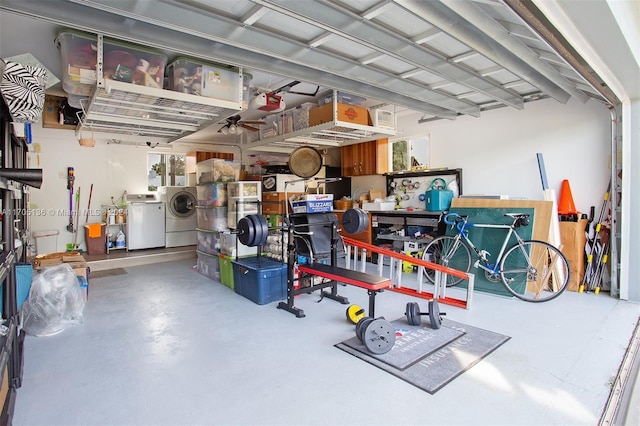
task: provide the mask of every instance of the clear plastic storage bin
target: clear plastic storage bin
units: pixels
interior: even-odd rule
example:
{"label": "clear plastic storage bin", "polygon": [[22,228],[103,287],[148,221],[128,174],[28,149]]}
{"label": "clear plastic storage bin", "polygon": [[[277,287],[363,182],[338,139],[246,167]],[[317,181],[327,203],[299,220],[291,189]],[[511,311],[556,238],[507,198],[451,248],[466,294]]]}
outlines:
{"label": "clear plastic storage bin", "polygon": [[293,114],[293,130],[297,131],[305,129],[309,127],[309,110],[316,105],[311,103],[306,103],[297,107],[292,110]]}
{"label": "clear plastic storage bin", "polygon": [[[365,106],[366,102],[366,98],[360,96],[347,93],[339,91],[337,91],[337,102],[340,103],[359,106]],[[318,105],[321,105],[333,102],[333,93],[329,93],[321,98]]]}
{"label": "clear plastic storage bin", "polygon": [[261,202],[261,198],[257,197],[229,197],[228,206],[228,227],[233,229],[237,228],[237,224],[240,219],[248,215],[254,215],[259,213],[259,202]]}
{"label": "clear plastic storage bin", "polygon": [[197,222],[197,228],[208,231],[223,231],[227,229],[227,207],[210,207],[196,206]]}
{"label": "clear plastic storage bin", "polygon": [[213,183],[218,182],[229,182],[238,180],[241,168],[241,164],[239,162],[235,162],[222,159],[210,159],[204,161],[198,162],[196,166],[197,184]]}
{"label": "clear plastic storage bin", "polygon": [[256,256],[258,253],[258,247],[251,247],[244,245],[239,241],[237,239],[237,235],[229,232],[220,233],[220,251],[224,254],[230,256],[234,258],[237,257]]}
{"label": "clear plastic storage bin", "polygon": [[227,184],[228,197],[261,197],[261,181],[240,181],[238,182],[231,182]]}
{"label": "clear plastic storage bin", "polygon": [[197,269],[199,273],[210,278],[214,280],[220,280],[220,276],[219,259],[217,255],[213,255],[197,251]]}
{"label": "clear plastic storage bin", "polygon": [[[162,88],[167,57],[159,51],[131,43],[107,38],[103,38],[103,78],[158,88]],[[83,96],[90,96],[96,81],[97,45],[97,35],[73,30],[66,30],[58,34],[56,41],[61,52],[63,90],[69,94]]]}
{"label": "clear plastic storage bin", "polygon": [[221,237],[220,239],[221,232],[217,231],[210,231],[199,229],[197,229],[197,250],[204,253],[209,254],[218,254],[221,250]]}
{"label": "clear plastic storage bin", "polygon": [[201,61],[195,59],[185,58],[178,58],[167,66],[167,89],[174,91],[234,102],[242,102],[243,82],[239,68],[225,65]]}
{"label": "clear plastic storage bin", "polygon": [[246,110],[248,109],[248,105],[251,95],[250,87],[253,76],[249,73],[243,72],[243,81],[242,104],[242,110]]}
{"label": "clear plastic storage bin", "polygon": [[198,205],[210,207],[222,207],[227,206],[227,183],[209,183],[207,184],[201,184],[196,186]]}

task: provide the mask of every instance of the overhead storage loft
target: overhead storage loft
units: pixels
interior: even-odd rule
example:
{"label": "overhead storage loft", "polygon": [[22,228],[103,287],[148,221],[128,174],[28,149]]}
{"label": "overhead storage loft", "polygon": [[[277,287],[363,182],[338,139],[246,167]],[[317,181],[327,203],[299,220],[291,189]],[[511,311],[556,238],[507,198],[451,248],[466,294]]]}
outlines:
{"label": "overhead storage loft", "polygon": [[[78,138],[92,131],[110,139],[159,143],[170,143],[195,132],[211,124],[224,122],[226,118],[242,110],[238,102],[232,102],[116,81],[100,79],[84,111],[84,116],[77,128],[76,134]],[[301,144],[333,147],[368,141],[395,135],[395,127],[377,127],[340,121],[337,117],[334,104],[333,120],[322,124],[245,144],[243,148],[250,150],[276,150],[291,151]]]}
{"label": "overhead storage loft", "polygon": [[291,151],[301,145],[307,145],[321,147],[336,147],[349,145],[388,137],[396,134],[395,128],[392,129],[361,125],[340,121],[334,117],[334,120],[329,122],[314,126],[304,129],[265,139],[260,140],[243,145],[244,149],[259,151]]}
{"label": "overhead storage loft", "polygon": [[[90,133],[117,141],[163,143],[171,143],[211,125],[225,123],[226,119],[243,109],[242,69],[237,69],[233,72],[239,97],[234,101],[190,94],[105,78],[105,43],[103,35],[99,34],[95,37],[97,47],[96,82],[89,97],[80,101],[84,113],[76,130],[78,140]],[[383,112],[390,115],[386,127],[375,127],[367,124],[372,121],[367,108],[352,106],[360,110],[359,123],[342,121],[338,113],[338,93],[333,91],[332,115],[321,124],[283,132],[279,135],[242,145],[245,149],[289,152],[302,144],[314,146],[341,146],[395,135],[395,113],[387,106]],[[377,109],[373,109],[374,118],[377,124]],[[70,90],[77,90],[76,86],[70,85]],[[65,81],[70,76],[66,72]],[[307,123],[309,113],[307,108]]]}
{"label": "overhead storage loft", "polygon": [[85,110],[85,114],[76,131],[78,137],[93,132],[101,133],[101,137],[143,142],[170,142],[195,132],[209,125],[222,121],[227,117],[241,110],[238,102],[231,102],[166,90],[109,80],[104,80],[96,86]]}

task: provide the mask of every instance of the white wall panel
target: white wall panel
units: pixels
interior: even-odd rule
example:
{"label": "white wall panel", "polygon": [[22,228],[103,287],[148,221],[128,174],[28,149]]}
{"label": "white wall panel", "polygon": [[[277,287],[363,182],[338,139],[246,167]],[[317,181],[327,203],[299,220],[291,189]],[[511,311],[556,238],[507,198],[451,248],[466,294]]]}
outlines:
{"label": "white wall panel", "polygon": [[562,180],[568,178],[576,208],[582,212],[588,212],[591,205],[595,205],[599,209],[609,180],[610,116],[605,106],[592,100],[584,104],[572,100],[566,106],[551,99],[526,104],[523,111],[506,108],[483,112],[481,118],[462,117],[454,121],[442,120],[417,124],[418,116],[404,116],[400,118],[399,127],[403,136],[411,137],[429,134],[431,142],[431,167],[463,168],[463,188],[465,194],[506,195],[531,199],[543,199],[542,188],[536,155],[539,151],[543,155],[550,188],[559,192]]}

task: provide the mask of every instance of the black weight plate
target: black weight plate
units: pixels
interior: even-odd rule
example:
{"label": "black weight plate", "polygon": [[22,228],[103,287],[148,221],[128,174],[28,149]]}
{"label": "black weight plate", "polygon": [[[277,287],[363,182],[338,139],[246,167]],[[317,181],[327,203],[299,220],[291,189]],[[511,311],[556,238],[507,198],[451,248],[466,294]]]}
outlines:
{"label": "black weight plate", "polygon": [[363,332],[365,327],[375,319],[368,317],[366,317],[362,319],[356,324],[356,335],[359,339],[361,342],[363,338]]}
{"label": "black weight plate", "polygon": [[347,308],[346,312],[346,316],[348,320],[354,324],[358,324],[359,320],[365,317],[365,310],[361,307],[358,305],[351,305]]}
{"label": "black weight plate", "polygon": [[255,246],[262,246],[266,243],[269,231],[267,222],[265,218],[261,215],[252,215],[254,223],[256,226],[256,231],[253,244]]}
{"label": "black weight plate", "polygon": [[441,328],[441,318],[440,314],[439,307],[437,300],[430,300],[428,303],[430,324],[432,329],[437,329]]}
{"label": "black weight plate", "polygon": [[238,233],[238,237],[237,237],[242,244],[249,246],[249,242],[253,241],[255,233],[255,227],[252,220],[249,217],[245,216],[238,221],[237,227]]}
{"label": "black weight plate", "polygon": [[406,315],[408,323],[413,326],[418,326],[421,324],[421,320],[420,309],[418,303],[414,302],[408,302],[406,306]]}
{"label": "black weight plate", "polygon": [[247,215],[249,216],[245,216],[250,220],[254,229],[254,232],[252,240],[247,243],[246,245],[252,247],[256,246],[255,242],[258,235],[258,234],[261,230],[257,223],[254,215]]}
{"label": "black weight plate", "polygon": [[349,234],[356,234],[362,232],[367,229],[368,225],[368,216],[366,212],[361,209],[352,208],[345,211],[343,215],[342,224],[343,229]]}
{"label": "black weight plate", "polygon": [[379,318],[370,322],[364,328],[362,341],[367,349],[371,352],[378,355],[386,353],[390,351],[394,345],[396,340],[395,329],[391,323],[381,318]]}
{"label": "black weight plate", "polygon": [[368,228],[369,222],[368,218],[368,214],[365,210],[361,209],[357,209],[361,217],[361,219],[359,223],[359,228],[356,233],[359,233],[364,231]]}

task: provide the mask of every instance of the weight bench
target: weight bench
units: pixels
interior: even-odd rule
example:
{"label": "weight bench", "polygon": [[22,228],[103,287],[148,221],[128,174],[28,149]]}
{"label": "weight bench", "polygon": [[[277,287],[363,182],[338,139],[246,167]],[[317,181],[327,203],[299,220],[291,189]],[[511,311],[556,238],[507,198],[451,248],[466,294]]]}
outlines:
{"label": "weight bench", "polygon": [[[335,266],[317,263],[311,264],[302,264],[297,268],[302,272],[350,285],[352,285],[366,289],[369,296],[369,307],[368,316],[375,319],[375,296],[384,289],[392,286],[392,280],[379,276],[352,270]],[[322,291],[323,296],[326,295],[324,291]]]}

